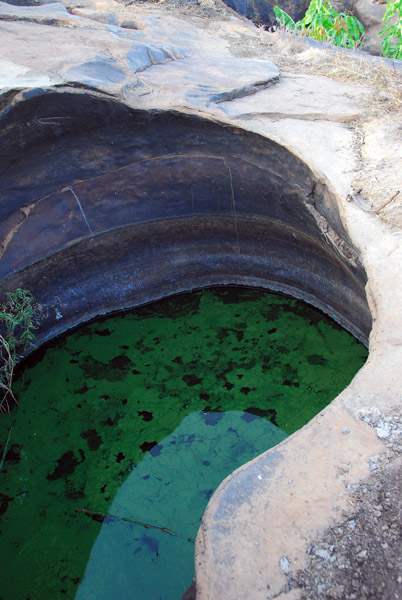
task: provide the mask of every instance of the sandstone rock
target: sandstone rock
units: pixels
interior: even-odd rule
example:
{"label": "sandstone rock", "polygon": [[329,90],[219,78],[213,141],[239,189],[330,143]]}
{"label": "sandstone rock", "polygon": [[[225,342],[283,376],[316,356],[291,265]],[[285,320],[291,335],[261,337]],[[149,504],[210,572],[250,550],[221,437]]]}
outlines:
{"label": "sandstone rock", "polygon": [[172,46],[164,46],[156,44],[150,45],[134,44],[126,57],[126,61],[132,72],[135,73],[142,71],[153,65],[166,63],[168,61],[182,59],[183,57],[177,49]]}
{"label": "sandstone rock", "polygon": [[123,82],[126,77],[125,73],[120,69],[116,67],[116,61],[112,58],[105,58],[87,62],[72,68],[66,72],[66,78],[78,82],[88,85],[92,85],[101,84],[105,87],[109,87],[109,84],[114,84]]}

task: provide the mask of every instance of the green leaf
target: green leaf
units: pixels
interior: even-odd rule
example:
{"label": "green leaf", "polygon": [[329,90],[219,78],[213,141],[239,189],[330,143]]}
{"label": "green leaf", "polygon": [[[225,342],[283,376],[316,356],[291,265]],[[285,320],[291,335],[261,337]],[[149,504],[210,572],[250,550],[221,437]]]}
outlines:
{"label": "green leaf", "polygon": [[[345,47],[354,48],[359,44],[364,34],[364,27],[354,16],[343,13],[337,13],[333,8],[329,0],[311,0],[310,4],[303,19],[295,24],[290,16],[278,7],[274,8],[275,15],[280,23],[285,26],[293,33],[299,33],[321,41],[330,41],[336,45]],[[346,24],[346,28],[339,29],[339,23],[340,21]]]}
{"label": "green leaf", "polygon": [[273,10],[276,17],[279,22],[282,26],[287,28],[292,31],[296,29],[296,24],[290,16],[278,6],[275,6]]}

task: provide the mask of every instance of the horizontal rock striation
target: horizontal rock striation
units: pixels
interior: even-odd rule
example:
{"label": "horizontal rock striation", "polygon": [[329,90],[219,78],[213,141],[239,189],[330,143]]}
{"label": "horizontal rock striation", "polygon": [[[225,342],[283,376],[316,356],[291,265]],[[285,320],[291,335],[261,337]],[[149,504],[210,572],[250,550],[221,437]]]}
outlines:
{"label": "horizontal rock striation", "polygon": [[232,284],[256,286],[292,294],[321,308],[366,342],[372,324],[365,297],[365,273],[341,223],[333,197],[325,185],[316,180],[307,165],[280,144],[234,127],[175,111],[136,110],[110,98],[87,90],[64,87],[54,90],[37,89],[4,96],[0,124],[2,182],[0,192],[1,230],[0,292],[26,287],[49,309],[38,333],[39,344],[70,328],[102,314],[139,305],[172,294],[213,285]]}

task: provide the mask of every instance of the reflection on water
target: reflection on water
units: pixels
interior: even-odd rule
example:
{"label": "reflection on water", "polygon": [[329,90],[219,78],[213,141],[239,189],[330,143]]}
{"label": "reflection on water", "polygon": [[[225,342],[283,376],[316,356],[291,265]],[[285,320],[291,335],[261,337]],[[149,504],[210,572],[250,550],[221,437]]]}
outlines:
{"label": "reflection on water", "polygon": [[[9,415],[0,415],[0,456],[5,458],[0,475],[0,551],[2,558],[0,573],[0,598],[4,600],[85,599],[128,598],[152,600],[178,598],[193,576],[193,542],[202,513],[213,490],[234,469],[300,428],[342,390],[362,365],[367,354],[363,346],[318,311],[298,301],[255,290],[222,288],[180,296],[81,327],[34,355],[25,369],[19,408]],[[143,524],[170,529],[176,536]]]}
{"label": "reflection on water", "polygon": [[[225,413],[193,413],[186,417],[175,431],[155,446],[133,470],[117,493],[109,509],[110,518],[105,519],[91,552],[84,578],[76,595],[76,600],[130,600],[155,599],[178,600],[192,581],[193,572],[194,539],[200,524],[201,517],[214,490],[231,471],[287,437],[279,428],[262,418],[239,411]],[[134,523],[140,520],[144,525]]]}

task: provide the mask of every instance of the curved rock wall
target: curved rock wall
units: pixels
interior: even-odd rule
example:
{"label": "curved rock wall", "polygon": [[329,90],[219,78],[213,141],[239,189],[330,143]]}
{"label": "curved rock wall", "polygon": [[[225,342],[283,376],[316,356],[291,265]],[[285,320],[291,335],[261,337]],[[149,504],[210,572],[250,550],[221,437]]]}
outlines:
{"label": "curved rock wall", "polygon": [[0,194],[1,218],[1,292],[26,287],[49,309],[37,335],[39,344],[68,329],[101,314],[142,304],[172,294],[212,285],[241,284],[278,290],[302,298],[330,314],[357,336],[366,342],[372,322],[365,298],[365,274],[339,218],[334,198],[322,184],[318,183],[305,163],[279,144],[243,130],[184,113],[135,110],[103,95],[81,89],[63,88],[51,91],[38,89],[4,96],[0,120],[2,180]]}

